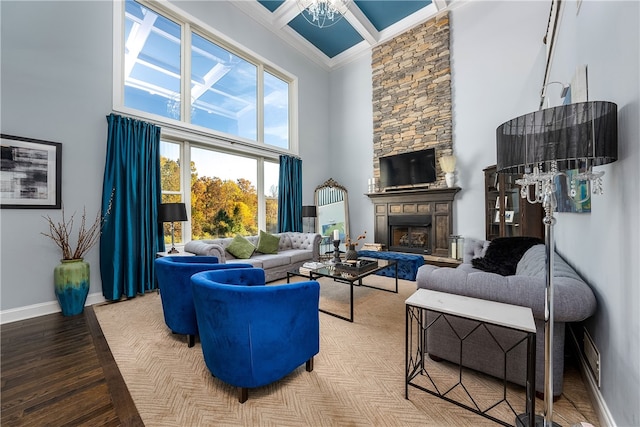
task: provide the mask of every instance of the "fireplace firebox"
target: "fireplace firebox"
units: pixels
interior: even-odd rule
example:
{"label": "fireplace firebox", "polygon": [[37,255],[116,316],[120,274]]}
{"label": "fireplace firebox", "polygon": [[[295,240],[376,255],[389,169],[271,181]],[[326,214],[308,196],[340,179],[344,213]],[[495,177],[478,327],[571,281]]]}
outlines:
{"label": "fireplace firebox", "polygon": [[431,254],[430,244],[431,224],[431,215],[390,215],[388,218],[389,234],[388,238],[389,246],[389,251],[410,252],[422,254]]}

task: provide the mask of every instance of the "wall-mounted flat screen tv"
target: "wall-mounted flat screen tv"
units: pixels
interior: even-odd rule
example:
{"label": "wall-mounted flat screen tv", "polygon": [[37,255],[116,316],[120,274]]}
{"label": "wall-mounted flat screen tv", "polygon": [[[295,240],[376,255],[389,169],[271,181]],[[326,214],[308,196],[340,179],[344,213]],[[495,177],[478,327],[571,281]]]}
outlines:
{"label": "wall-mounted flat screen tv", "polygon": [[383,157],[379,158],[380,166],[380,185],[383,190],[401,187],[422,186],[436,181],[435,152],[434,148],[421,150]]}

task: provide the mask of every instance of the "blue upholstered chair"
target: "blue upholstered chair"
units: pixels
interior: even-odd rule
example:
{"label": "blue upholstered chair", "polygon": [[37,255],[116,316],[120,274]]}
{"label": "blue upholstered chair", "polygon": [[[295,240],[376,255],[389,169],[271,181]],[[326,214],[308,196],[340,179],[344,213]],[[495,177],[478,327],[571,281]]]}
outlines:
{"label": "blue upholstered chair", "polygon": [[207,270],[235,268],[251,268],[251,264],[218,264],[218,257],[206,256],[168,256],[155,259],[156,276],[158,281],[166,326],[167,325],[173,333],[187,335],[188,346],[193,347],[198,330],[193,300],[190,279],[193,274]]}
{"label": "blue upholstered chair", "polygon": [[313,358],[319,351],[319,318],[318,309],[320,288],[317,281],[311,281],[265,286],[265,275],[263,269],[254,268],[250,269],[207,271],[192,276],[193,294],[203,354],[207,366],[213,376],[228,384],[237,387],[240,404],[248,399],[248,389],[263,386],[279,380],[304,363],[307,371],[313,371]]}

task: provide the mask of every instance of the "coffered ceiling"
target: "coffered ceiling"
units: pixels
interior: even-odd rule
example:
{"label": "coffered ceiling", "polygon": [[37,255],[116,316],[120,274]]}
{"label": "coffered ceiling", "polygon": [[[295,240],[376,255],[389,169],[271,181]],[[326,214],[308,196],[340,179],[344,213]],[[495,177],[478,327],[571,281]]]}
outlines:
{"label": "coffered ceiling", "polygon": [[450,8],[452,3],[460,3],[466,0],[352,0],[343,19],[329,27],[319,28],[311,24],[302,16],[300,6],[296,0],[248,0],[231,2],[237,7],[268,28],[314,61],[330,69],[343,65],[363,52],[378,44],[388,40],[428,20],[438,13]]}

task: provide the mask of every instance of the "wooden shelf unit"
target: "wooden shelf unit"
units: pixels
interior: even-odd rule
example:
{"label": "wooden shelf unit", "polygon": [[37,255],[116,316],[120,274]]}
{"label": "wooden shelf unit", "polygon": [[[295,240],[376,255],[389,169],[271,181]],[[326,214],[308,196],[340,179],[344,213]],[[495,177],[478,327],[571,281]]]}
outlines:
{"label": "wooden shelf unit", "polygon": [[541,204],[531,204],[520,197],[520,187],[515,182],[521,175],[504,174],[498,173],[494,164],[484,169],[485,185],[485,196],[486,240],[492,240],[498,237],[523,236],[529,236],[544,239],[543,212]]}

